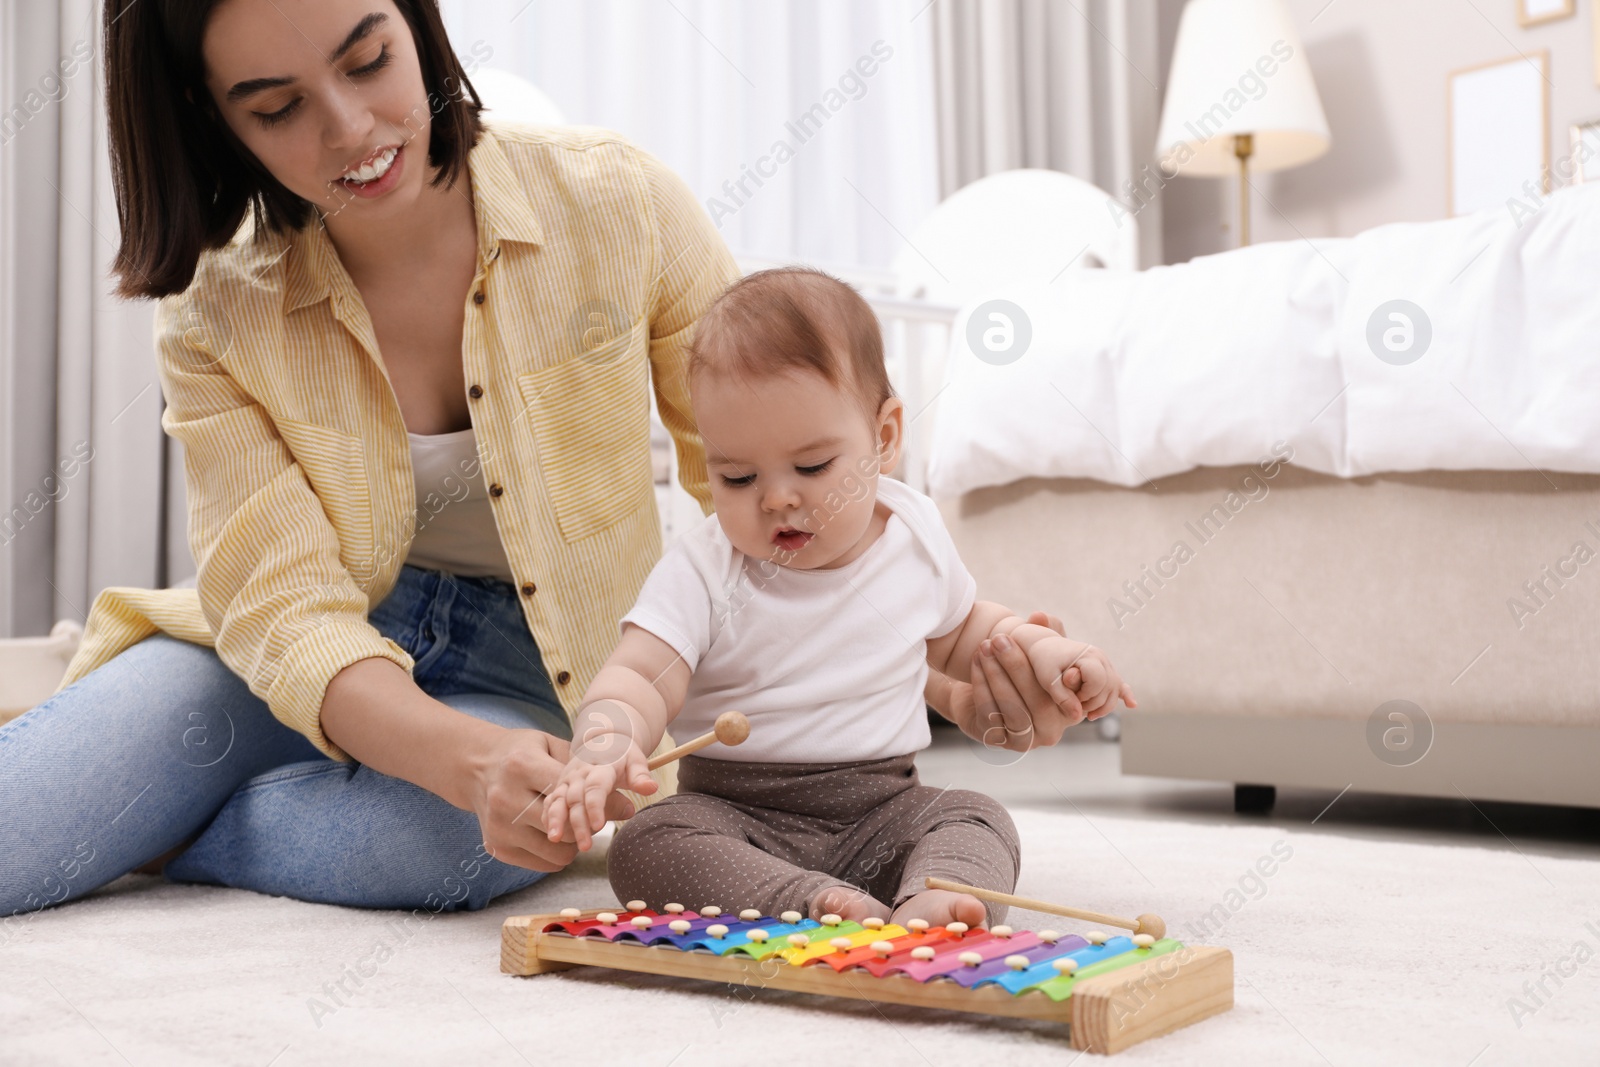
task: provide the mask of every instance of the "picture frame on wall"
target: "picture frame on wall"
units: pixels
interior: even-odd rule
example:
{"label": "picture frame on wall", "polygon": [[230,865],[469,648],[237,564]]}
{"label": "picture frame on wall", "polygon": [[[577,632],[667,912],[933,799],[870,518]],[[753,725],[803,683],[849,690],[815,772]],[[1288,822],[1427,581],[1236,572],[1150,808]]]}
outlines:
{"label": "picture frame on wall", "polygon": [[1600,118],[1588,122],[1575,124],[1570,127],[1570,148],[1573,167],[1572,184],[1588,181],[1600,181]]}
{"label": "picture frame on wall", "polygon": [[1525,28],[1572,16],[1576,9],[1576,0],[1517,0],[1517,14],[1519,26]]}
{"label": "picture frame on wall", "polygon": [[1450,72],[1447,82],[1447,211],[1451,217],[1491,208],[1503,208],[1509,199],[1527,197],[1525,186],[1530,182],[1544,194],[1550,191],[1551,140],[1549,52],[1541,50]]}

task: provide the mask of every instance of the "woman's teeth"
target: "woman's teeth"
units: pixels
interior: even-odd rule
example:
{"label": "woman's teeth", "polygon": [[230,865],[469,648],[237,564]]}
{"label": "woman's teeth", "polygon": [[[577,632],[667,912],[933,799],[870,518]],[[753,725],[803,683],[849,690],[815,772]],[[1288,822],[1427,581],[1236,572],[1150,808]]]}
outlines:
{"label": "woman's teeth", "polygon": [[341,180],[357,184],[366,184],[383,176],[391,165],[398,151],[396,148],[389,148],[372,161],[345,173]]}

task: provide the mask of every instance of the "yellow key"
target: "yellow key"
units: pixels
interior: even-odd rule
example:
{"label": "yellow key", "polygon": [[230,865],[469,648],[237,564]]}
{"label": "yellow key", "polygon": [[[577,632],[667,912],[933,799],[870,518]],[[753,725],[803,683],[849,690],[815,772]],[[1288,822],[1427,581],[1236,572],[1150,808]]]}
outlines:
{"label": "yellow key", "polygon": [[833,939],[820,939],[806,946],[785,950],[780,954],[790,965],[802,965],[812,960],[833,954],[839,951],[832,942],[848,939],[851,948],[869,945],[878,941],[885,941],[905,936],[910,932],[897,924],[887,924],[878,929],[865,929]]}

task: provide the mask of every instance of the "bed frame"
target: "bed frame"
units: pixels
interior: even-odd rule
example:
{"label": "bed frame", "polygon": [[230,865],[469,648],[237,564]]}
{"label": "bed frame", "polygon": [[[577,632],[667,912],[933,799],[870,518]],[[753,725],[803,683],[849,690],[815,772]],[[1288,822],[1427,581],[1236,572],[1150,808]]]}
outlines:
{"label": "bed frame", "polygon": [[[1203,468],[1133,489],[1085,480],[1029,480],[940,503],[954,538],[985,596],[1022,607],[1043,606],[1062,615],[1070,632],[1105,648],[1134,688],[1141,708],[1121,715],[1124,772],[1235,783],[1240,808],[1269,807],[1276,785],[1600,807],[1600,665],[1591,637],[1600,631],[1600,558],[1558,584],[1545,575],[1581,540],[1599,549],[1600,476],[1508,471],[1434,472],[1341,479],[1283,466],[1262,498],[1248,504],[1159,587],[1144,576],[1190,522],[1236,486],[1252,468]],[[1146,592],[1136,600],[1123,584],[1142,581]]]}

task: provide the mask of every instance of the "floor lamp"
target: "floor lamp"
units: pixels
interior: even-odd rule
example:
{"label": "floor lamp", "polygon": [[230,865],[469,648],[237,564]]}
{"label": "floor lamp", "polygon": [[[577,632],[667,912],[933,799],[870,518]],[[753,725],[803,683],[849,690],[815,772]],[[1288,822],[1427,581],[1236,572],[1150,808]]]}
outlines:
{"label": "floor lamp", "polygon": [[1155,151],[1166,176],[1239,176],[1240,246],[1250,244],[1249,173],[1285,169],[1310,161],[1326,152],[1330,143],[1328,124],[1293,20],[1284,0],[1190,0],[1181,14]]}

